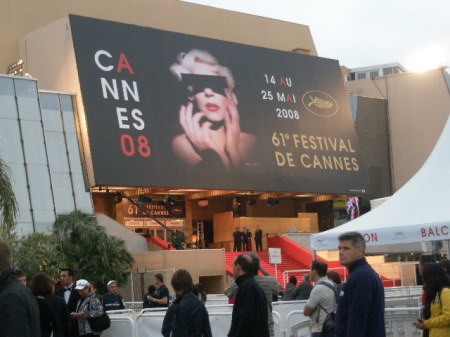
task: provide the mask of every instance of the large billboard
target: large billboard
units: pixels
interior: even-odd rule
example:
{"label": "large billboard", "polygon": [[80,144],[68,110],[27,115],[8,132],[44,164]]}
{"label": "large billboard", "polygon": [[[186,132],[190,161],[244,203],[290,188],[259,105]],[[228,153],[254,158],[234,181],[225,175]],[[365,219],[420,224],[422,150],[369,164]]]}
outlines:
{"label": "large billboard", "polygon": [[367,182],[365,168],[360,155],[338,61],[245,45],[155,29],[70,15],[70,21],[87,126],[95,184],[114,186],[147,186],[193,188],[359,194],[366,194]]}

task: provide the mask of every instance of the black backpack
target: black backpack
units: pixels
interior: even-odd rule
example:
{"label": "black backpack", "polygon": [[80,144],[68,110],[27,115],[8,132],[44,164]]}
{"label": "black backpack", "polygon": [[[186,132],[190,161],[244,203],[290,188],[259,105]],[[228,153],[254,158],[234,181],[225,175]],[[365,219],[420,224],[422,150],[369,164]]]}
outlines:
{"label": "black backpack", "polygon": [[[330,312],[328,312],[322,307],[321,307],[319,303],[318,308],[317,318],[316,322],[318,323],[319,322],[320,314],[320,309],[324,310],[327,315],[324,321],[322,329],[322,333],[332,333],[334,332],[335,324],[335,315],[336,317],[335,309]],[[320,285],[324,285],[332,290],[335,296],[336,306],[338,301],[338,296],[336,287],[326,282],[322,282],[324,283],[320,283]]]}

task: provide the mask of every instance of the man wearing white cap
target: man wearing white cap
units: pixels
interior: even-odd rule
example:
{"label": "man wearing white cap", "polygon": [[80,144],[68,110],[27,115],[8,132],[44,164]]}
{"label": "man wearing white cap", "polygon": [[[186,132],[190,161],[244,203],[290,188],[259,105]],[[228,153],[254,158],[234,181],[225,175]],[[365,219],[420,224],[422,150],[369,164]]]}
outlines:
{"label": "man wearing white cap", "polygon": [[117,281],[113,280],[110,280],[107,284],[108,294],[107,292],[104,296],[103,294],[103,304],[106,310],[107,311],[114,310],[118,310],[125,309],[122,296],[121,295],[117,293]]}

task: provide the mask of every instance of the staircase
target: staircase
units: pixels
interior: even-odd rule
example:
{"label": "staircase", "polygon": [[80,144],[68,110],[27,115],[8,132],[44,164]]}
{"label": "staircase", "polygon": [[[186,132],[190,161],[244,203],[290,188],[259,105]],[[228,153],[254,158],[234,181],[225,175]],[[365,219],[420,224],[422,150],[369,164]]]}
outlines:
{"label": "staircase", "polygon": [[[309,269],[309,267],[299,262],[286,254],[282,254],[282,264],[277,265],[277,280],[283,288],[284,284],[283,275],[284,271],[289,270]],[[275,265],[269,263],[269,252],[257,252],[261,260],[261,264],[266,271],[275,277]],[[239,255],[244,252],[226,252],[226,266],[227,274],[231,276],[233,275],[233,263],[235,259]],[[293,273],[289,275],[297,276],[299,279],[303,273]]]}

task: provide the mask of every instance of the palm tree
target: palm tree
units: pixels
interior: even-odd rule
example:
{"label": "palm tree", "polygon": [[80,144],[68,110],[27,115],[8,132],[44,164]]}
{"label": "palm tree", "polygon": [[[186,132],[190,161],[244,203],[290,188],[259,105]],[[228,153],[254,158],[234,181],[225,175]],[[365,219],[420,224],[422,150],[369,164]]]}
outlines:
{"label": "palm tree", "polygon": [[10,169],[6,165],[2,159],[0,159],[0,237],[8,237],[11,235],[16,223],[15,222],[18,210],[18,206],[17,203],[12,186],[10,176]]}
{"label": "palm tree", "polygon": [[120,286],[126,283],[127,274],[125,271],[130,269],[133,265],[133,257],[126,249],[124,241],[116,237],[108,235],[103,227],[99,225],[94,217],[79,211],[74,211],[69,214],[59,216],[54,224],[52,235],[57,238],[59,251],[64,257],[68,266],[78,271],[78,277],[84,278],[97,282],[99,292],[106,291],[106,282],[112,279],[117,280]]}

